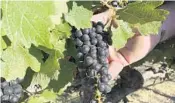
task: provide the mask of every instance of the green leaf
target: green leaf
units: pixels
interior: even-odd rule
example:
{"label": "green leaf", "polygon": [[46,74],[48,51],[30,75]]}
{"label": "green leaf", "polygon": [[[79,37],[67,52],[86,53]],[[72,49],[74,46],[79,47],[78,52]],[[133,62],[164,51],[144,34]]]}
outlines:
{"label": "green leaf", "polygon": [[2,3],[3,15],[3,19],[2,23],[3,27],[2,27],[12,42],[16,43],[20,43],[24,45],[24,46],[28,48],[30,47],[32,43],[37,46],[40,45],[47,46],[45,47],[52,48],[52,46],[49,39],[50,39],[49,32],[49,27],[51,26],[50,15],[54,14],[55,12],[55,6],[53,1],[10,1],[3,1]]}
{"label": "green leaf", "polygon": [[129,5],[125,8],[118,11],[117,14],[119,15],[119,19],[121,19],[129,23],[134,24],[138,23],[143,24],[148,22],[157,21],[161,21],[165,20],[167,15],[168,15],[168,11],[161,9],[157,9],[157,7],[163,4],[163,1],[145,1],[141,2],[136,2],[128,4]]}
{"label": "green leaf", "polygon": [[154,35],[158,34],[161,24],[161,22],[159,21],[152,21],[154,22],[150,22],[140,25],[142,24],[136,24],[132,27],[137,28],[141,35],[148,35],[153,34]]}
{"label": "green leaf", "polygon": [[9,47],[4,51],[3,50],[2,56],[2,60],[5,61],[1,64],[3,64],[1,71],[2,71],[2,77],[5,77],[7,81],[8,80],[13,80],[15,78],[20,77],[18,78],[23,78],[25,75],[26,69],[29,67],[36,72],[39,72],[40,68],[40,64],[37,59],[30,54],[28,50],[19,45],[14,45],[13,43],[13,45]]}
{"label": "green leaf", "polygon": [[57,51],[53,51],[52,55],[51,53],[50,55],[46,61],[44,61],[46,62],[41,65],[41,69],[40,72],[45,74],[50,77],[54,74],[55,71],[60,69],[60,67],[58,61],[58,56]]}
{"label": "green leaf", "polygon": [[66,42],[66,50],[65,55],[68,56],[73,56],[74,58],[78,58],[76,57],[77,53],[77,50],[73,40],[69,39],[67,39]]}
{"label": "green leaf", "polygon": [[73,77],[73,71],[75,67],[75,64],[71,62],[68,62],[70,61],[64,59],[60,59],[59,62],[60,66],[59,75],[57,78],[59,79],[55,80],[51,80],[50,85],[49,83],[49,88],[53,89],[54,91],[60,93],[58,94],[62,94],[66,87],[66,85],[70,85],[68,84],[72,81]]}
{"label": "green leaf", "polygon": [[44,103],[44,98],[35,96],[30,96],[28,99],[27,103]]}
{"label": "green leaf", "polygon": [[73,1],[73,6],[71,11],[69,11],[69,13],[65,15],[65,17],[66,21],[70,23],[71,25],[76,27],[78,29],[83,28],[87,28],[91,27],[91,23],[90,20],[93,14],[92,12],[82,6],[76,6],[78,5],[74,2]]}
{"label": "green leaf", "polygon": [[56,25],[55,29],[53,30],[51,35],[58,40],[70,37],[71,33],[71,29],[72,29],[68,23],[61,23],[63,24]]}
{"label": "green leaf", "polygon": [[132,31],[132,30],[128,23],[127,23],[122,20],[118,20],[117,23],[118,21],[118,28],[114,28],[113,25],[111,29],[112,35],[113,46],[118,49],[122,48],[123,47],[124,47],[127,42],[127,39],[131,38],[134,34]]}
{"label": "green leaf", "polygon": [[54,91],[49,90],[45,90],[39,95],[44,98],[46,102],[54,102],[55,101],[57,96],[56,93],[52,92]]}
{"label": "green leaf", "polygon": [[35,57],[40,63],[43,63],[43,60],[42,60],[44,57],[40,49],[39,50],[36,46],[32,45],[31,46],[29,49],[29,53]]}
{"label": "green leaf", "polygon": [[[48,85],[50,81],[50,79],[46,74],[40,73],[35,73],[33,76],[30,86],[28,87],[27,88],[28,91],[33,93],[37,91],[37,92],[42,90],[46,88]],[[37,88],[38,87],[40,88]]]}

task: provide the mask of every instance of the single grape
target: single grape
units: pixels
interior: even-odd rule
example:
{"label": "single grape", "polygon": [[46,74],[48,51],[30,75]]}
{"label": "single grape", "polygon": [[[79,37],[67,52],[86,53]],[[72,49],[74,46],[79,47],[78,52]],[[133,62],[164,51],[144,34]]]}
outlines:
{"label": "single grape", "polygon": [[103,56],[99,57],[99,60],[101,64],[103,64],[107,63],[107,59]]}
{"label": "single grape", "polygon": [[91,29],[90,27],[89,33],[92,33],[96,31],[96,29],[97,28],[93,27]]}
{"label": "single grape", "polygon": [[116,0],[112,0],[114,1],[111,1],[111,5],[114,7],[118,7],[118,2]]}
{"label": "single grape", "polygon": [[91,43],[90,41],[89,41],[84,41],[84,45],[89,45],[90,47]]}
{"label": "single grape", "polygon": [[92,45],[96,45],[98,41],[97,40],[96,38],[92,38],[91,41]]}
{"label": "single grape", "polygon": [[99,34],[97,34],[96,37],[98,41],[102,41],[103,37]]}
{"label": "single grape", "polygon": [[18,81],[14,80],[11,80],[10,83],[11,86],[14,85],[18,84]]}
{"label": "single grape", "polygon": [[85,41],[89,41],[90,40],[89,35],[85,34],[82,36],[82,40]]}
{"label": "single grape", "polygon": [[23,92],[22,91],[22,86],[18,84],[17,84],[13,86],[13,91],[14,89],[13,93],[16,94]]}
{"label": "single grape", "polygon": [[85,65],[87,66],[91,66],[89,65],[93,64],[93,58],[89,56],[88,55],[85,59]]}
{"label": "single grape", "polygon": [[96,53],[92,52],[91,52],[90,56],[95,59],[97,58],[97,57]]}
{"label": "single grape", "polygon": [[105,84],[101,83],[99,83],[98,87],[101,92],[103,92],[105,89]]}
{"label": "single grape", "polygon": [[98,52],[97,51],[97,50],[96,46],[92,45],[90,47],[90,51],[94,53]]}
{"label": "single grape", "polygon": [[89,37],[91,38],[95,38],[96,37],[96,33],[95,32],[91,32],[90,34],[89,32]]}
{"label": "single grape", "polygon": [[2,89],[0,89],[0,98],[3,94]]}
{"label": "single grape", "polygon": [[102,41],[99,41],[98,44],[99,47],[106,47],[106,43]]}
{"label": "single grape", "polygon": [[89,34],[90,30],[89,28],[86,28],[82,30],[83,34]]}
{"label": "single grape", "polygon": [[9,99],[9,95],[4,95],[1,97],[1,101],[8,101]]}
{"label": "single grape", "polygon": [[104,92],[107,93],[108,93],[112,90],[111,89],[110,85],[106,85],[105,88]]}
{"label": "single grape", "polygon": [[88,45],[83,45],[82,49],[82,53],[86,53],[85,54],[89,52],[90,48]]}
{"label": "single grape", "polygon": [[99,71],[101,68],[102,67],[101,64],[97,63],[94,68],[96,71]]}
{"label": "single grape", "polygon": [[108,73],[108,69],[106,67],[102,67],[101,71],[100,72],[101,75],[107,75]]}
{"label": "single grape", "polygon": [[79,52],[78,52],[76,57],[79,59],[83,58],[83,53]]}
{"label": "single grape", "polygon": [[101,78],[101,82],[106,83],[109,81],[107,76],[102,76]]}
{"label": "single grape", "polygon": [[81,31],[82,30],[77,30],[75,34],[76,37],[79,38],[83,35]]}
{"label": "single grape", "polygon": [[112,78],[113,77],[109,74],[107,74],[108,79],[111,80]]}
{"label": "single grape", "polygon": [[3,92],[5,95],[9,95],[13,93],[13,88],[9,86],[8,86],[4,88]]}
{"label": "single grape", "polygon": [[6,82],[1,83],[1,88],[5,88],[5,87],[9,86],[9,82],[5,81]]}
{"label": "single grape", "polygon": [[83,43],[80,39],[76,38],[75,40],[75,44],[78,46],[82,46],[83,44]]}
{"label": "single grape", "polygon": [[93,69],[91,71],[90,69],[89,76],[92,77],[93,77],[97,75],[97,71]]}
{"label": "single grape", "polygon": [[19,83],[23,82],[24,78],[18,78],[15,80]]}
{"label": "single grape", "polygon": [[101,25],[97,25],[96,28],[96,32],[98,33],[102,33],[103,31],[103,27]]}
{"label": "single grape", "polygon": [[12,103],[16,103],[20,100],[19,99],[16,95],[11,95],[10,98],[10,102]]}
{"label": "single grape", "polygon": [[105,56],[106,55],[106,51],[103,49],[99,48],[98,50],[98,54],[101,56]]}
{"label": "single grape", "polygon": [[102,27],[103,29],[104,27],[104,26],[102,22],[97,22],[96,26],[97,25],[98,25]]}
{"label": "single grape", "polygon": [[95,100],[91,100],[90,103],[99,103]]}

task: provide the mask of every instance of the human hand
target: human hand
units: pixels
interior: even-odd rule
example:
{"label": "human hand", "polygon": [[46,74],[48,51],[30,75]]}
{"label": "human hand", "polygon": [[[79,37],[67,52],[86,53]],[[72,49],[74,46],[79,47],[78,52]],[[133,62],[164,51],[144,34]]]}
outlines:
{"label": "human hand", "polygon": [[[122,70],[123,68],[124,67],[130,64],[139,60],[144,57],[147,53],[152,50],[159,41],[160,39],[160,35],[158,35],[142,36],[137,32],[136,32],[134,37],[129,39],[126,45],[122,48],[118,50],[118,49],[111,46],[109,46],[109,66],[109,72],[111,75],[113,80]],[[101,21],[103,24],[106,24],[108,20],[109,20],[112,15],[110,11],[106,11],[106,12],[101,13],[93,16],[91,20],[95,22]]]}

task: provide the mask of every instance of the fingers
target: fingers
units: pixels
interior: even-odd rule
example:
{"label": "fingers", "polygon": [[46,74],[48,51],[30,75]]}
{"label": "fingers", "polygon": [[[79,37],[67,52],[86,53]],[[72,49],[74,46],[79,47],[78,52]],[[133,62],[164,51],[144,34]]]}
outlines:
{"label": "fingers", "polygon": [[119,62],[113,61],[110,63],[109,70],[110,71],[108,71],[111,76],[112,76],[112,80],[114,80],[122,70],[124,66]]}
{"label": "fingers", "polygon": [[106,11],[92,16],[91,21],[98,22],[103,22],[101,23],[106,24],[111,16],[111,14],[109,10]]}

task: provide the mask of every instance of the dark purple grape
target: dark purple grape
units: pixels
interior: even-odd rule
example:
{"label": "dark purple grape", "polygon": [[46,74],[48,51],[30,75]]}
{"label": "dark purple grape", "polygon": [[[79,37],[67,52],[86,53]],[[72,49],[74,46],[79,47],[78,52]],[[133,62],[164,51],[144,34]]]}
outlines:
{"label": "dark purple grape", "polygon": [[92,77],[93,77],[97,75],[97,71],[93,69],[91,71],[90,69],[89,76]]}
{"label": "dark purple grape", "polygon": [[89,35],[85,34],[82,36],[82,40],[85,41],[89,41],[90,40]]}
{"label": "dark purple grape", "polygon": [[107,76],[102,76],[101,78],[101,82],[106,83],[109,81]]}
{"label": "dark purple grape", "polygon": [[24,78],[18,78],[15,80],[19,83],[23,82]]}
{"label": "dark purple grape", "polygon": [[83,34],[89,34],[90,30],[89,28],[86,28],[82,30]]}
{"label": "dark purple grape", "polygon": [[96,45],[98,41],[97,40],[96,38],[92,38],[91,40],[91,44],[94,45]]}
{"label": "dark purple grape", "polygon": [[79,52],[78,52],[76,57],[79,59],[83,57],[83,53]]}
{"label": "dark purple grape", "polygon": [[108,85],[105,86],[105,91],[103,92],[108,93],[111,91],[111,87]]}
{"label": "dark purple grape", "polygon": [[97,57],[96,53],[92,52],[91,52],[90,56],[95,59],[97,58]]}
{"label": "dark purple grape", "polygon": [[4,95],[1,97],[1,101],[8,101],[9,99],[9,95]]}
{"label": "dark purple grape", "polygon": [[95,38],[96,37],[96,33],[95,32],[91,32],[89,35],[90,38]]}
{"label": "dark purple grape", "polygon": [[101,64],[97,63],[94,68],[96,71],[99,71],[101,68],[102,67]]}
{"label": "dark purple grape", "polygon": [[91,43],[90,41],[89,41],[84,41],[84,45],[89,45],[90,47]]}
{"label": "dark purple grape", "polygon": [[98,48],[98,54],[101,56],[105,56],[106,55],[106,51],[105,50],[100,48],[99,50]]}
{"label": "dark purple grape", "polygon": [[115,1],[111,1],[111,5],[114,7],[118,7],[118,2],[114,0]]}
{"label": "dark purple grape", "polygon": [[107,75],[108,73],[108,69],[106,67],[102,67],[101,71],[100,72],[101,75]]}
{"label": "dark purple grape", "polygon": [[82,52],[86,54],[87,53],[89,52],[90,48],[88,45],[83,45],[82,50]]}
{"label": "dark purple grape", "polygon": [[103,27],[101,25],[97,25],[96,28],[96,32],[98,33],[102,33],[103,31]]}
{"label": "dark purple grape", "polygon": [[93,63],[93,58],[89,56],[88,55],[85,59],[85,65],[88,66],[92,65]]}
{"label": "dark purple grape", "polygon": [[6,95],[9,95],[13,93],[13,88],[9,86],[8,86],[3,89],[3,93]]}
{"label": "dark purple grape", "polygon": [[0,89],[0,98],[3,94],[2,89]]}
{"label": "dark purple grape", "polygon": [[103,92],[105,89],[105,84],[101,83],[99,83],[98,87],[101,92]]}
{"label": "dark purple grape", "polygon": [[98,41],[102,41],[103,37],[99,34],[97,34],[96,37]]}
{"label": "dark purple grape", "polygon": [[102,41],[99,41],[98,44],[99,47],[104,47],[102,48],[106,47],[106,43]]}
{"label": "dark purple grape", "polygon": [[75,40],[75,44],[78,46],[82,46],[83,44],[83,43],[80,39],[76,38]]}
{"label": "dark purple grape", "polygon": [[12,92],[15,94],[21,93],[22,91],[22,86],[18,84],[16,85],[14,85],[13,88],[14,91]]}
{"label": "dark purple grape", "polygon": [[19,99],[16,95],[11,95],[10,98],[10,102],[12,103],[16,103],[20,100]]}
{"label": "dark purple grape", "polygon": [[112,78],[113,77],[109,74],[107,74],[108,79],[111,80]]}
{"label": "dark purple grape", "polygon": [[97,50],[96,46],[92,45],[90,46],[91,52],[92,52],[96,53],[97,51]]}
{"label": "dark purple grape", "polygon": [[5,88],[5,87],[9,86],[9,82],[5,81],[6,82],[1,83],[1,88]]}
{"label": "dark purple grape", "polygon": [[99,57],[100,64],[101,63],[103,64],[107,63],[107,59],[103,56],[101,57]]}
{"label": "dark purple grape", "polygon": [[91,27],[93,28],[90,28],[89,33],[92,33],[96,31],[95,27]]}
{"label": "dark purple grape", "polygon": [[99,103],[95,100],[91,100],[90,103]]}
{"label": "dark purple grape", "polygon": [[83,35],[81,31],[82,30],[77,30],[75,34],[76,37],[79,38]]}
{"label": "dark purple grape", "polygon": [[97,22],[96,26],[97,25],[98,25],[102,27],[103,28],[104,28],[104,24],[101,22]]}
{"label": "dark purple grape", "polygon": [[11,86],[14,85],[18,84],[18,81],[14,80],[11,80],[10,83]]}

